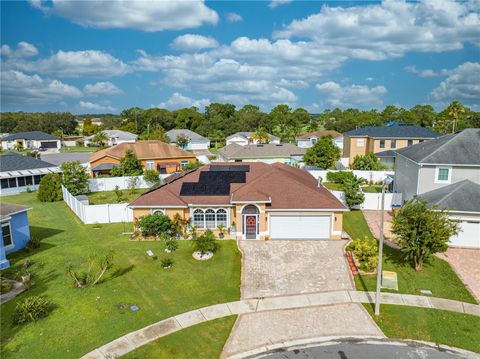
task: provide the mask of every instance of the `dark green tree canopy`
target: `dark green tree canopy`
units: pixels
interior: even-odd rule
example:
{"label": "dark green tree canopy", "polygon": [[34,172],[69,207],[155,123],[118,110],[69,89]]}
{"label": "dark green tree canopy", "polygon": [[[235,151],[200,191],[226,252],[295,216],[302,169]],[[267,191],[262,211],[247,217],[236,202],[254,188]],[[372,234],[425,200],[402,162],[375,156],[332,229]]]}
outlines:
{"label": "dark green tree canopy", "polygon": [[304,158],[305,164],[312,166],[316,166],[325,169],[329,169],[334,167],[335,162],[339,160],[341,156],[341,152],[339,148],[334,145],[332,136],[323,136],[310,148],[306,152]]}
{"label": "dark green tree canopy", "polygon": [[78,161],[72,162],[66,162],[61,165],[62,173],[63,183],[65,187],[72,195],[77,196],[75,195],[85,194],[89,192],[89,182],[88,184],[89,175],[85,167]]}

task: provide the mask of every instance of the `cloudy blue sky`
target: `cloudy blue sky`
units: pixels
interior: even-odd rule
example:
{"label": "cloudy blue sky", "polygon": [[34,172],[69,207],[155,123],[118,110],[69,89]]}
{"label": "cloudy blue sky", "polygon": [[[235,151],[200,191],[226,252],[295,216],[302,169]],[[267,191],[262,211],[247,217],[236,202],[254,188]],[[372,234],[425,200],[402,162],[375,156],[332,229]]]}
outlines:
{"label": "cloudy blue sky", "polygon": [[196,106],[202,110],[209,102],[229,102],[240,106],[252,102],[267,111],[280,102],[317,112],[334,107],[382,108],[388,104],[409,107],[421,103],[431,103],[439,110],[455,98],[480,111],[480,1],[462,2],[435,0],[416,3],[397,1],[374,2],[256,1],[101,1],[33,0],[29,2],[1,1],[1,111],[69,111],[75,113],[115,113],[132,106],[176,108]]}

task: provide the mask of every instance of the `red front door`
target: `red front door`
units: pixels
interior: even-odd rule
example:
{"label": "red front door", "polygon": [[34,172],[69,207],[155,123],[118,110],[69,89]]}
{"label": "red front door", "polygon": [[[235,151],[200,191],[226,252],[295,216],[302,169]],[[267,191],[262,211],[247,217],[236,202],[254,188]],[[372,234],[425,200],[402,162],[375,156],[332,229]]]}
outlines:
{"label": "red front door", "polygon": [[246,229],[245,234],[246,232],[246,239],[256,239],[257,229],[257,220],[256,216],[246,216],[246,222],[245,220],[246,226],[245,224]]}

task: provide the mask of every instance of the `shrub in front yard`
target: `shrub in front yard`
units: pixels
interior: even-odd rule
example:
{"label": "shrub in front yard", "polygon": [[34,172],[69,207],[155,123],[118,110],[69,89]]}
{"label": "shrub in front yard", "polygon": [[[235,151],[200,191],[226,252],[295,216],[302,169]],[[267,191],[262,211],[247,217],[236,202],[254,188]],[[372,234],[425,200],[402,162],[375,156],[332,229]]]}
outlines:
{"label": "shrub in front yard", "polygon": [[46,299],[42,297],[36,296],[32,296],[26,298],[18,303],[17,303],[13,317],[13,324],[23,324],[29,322],[34,322],[40,319],[45,317],[49,314],[51,307],[50,302]]}
{"label": "shrub in front yard", "polygon": [[212,231],[211,230],[207,230],[200,236],[198,236],[194,238],[192,238],[192,243],[194,247],[194,251],[199,251],[202,255],[208,252],[210,252],[214,253],[219,249],[220,245],[216,239]]}
{"label": "shrub in front yard", "polygon": [[173,262],[174,263],[173,259],[169,258],[165,258],[161,260],[161,264],[162,268],[171,268],[169,267],[173,266]]}
{"label": "shrub in front yard", "polygon": [[114,252],[110,252],[103,257],[99,257],[96,255],[91,255],[88,259],[86,265],[87,269],[83,272],[74,269],[72,265],[67,266],[66,273],[73,281],[73,285],[78,288],[87,287],[85,286],[94,285],[100,283],[102,279],[107,272],[113,268],[114,264]]}
{"label": "shrub in front yard", "polygon": [[170,239],[166,241],[166,249],[171,252],[173,252],[177,250],[178,248],[178,244],[176,240],[174,239]]}
{"label": "shrub in front yard", "polygon": [[355,239],[349,244],[348,249],[353,253],[359,264],[360,269],[365,272],[371,272],[375,270],[377,266],[378,255],[378,245],[376,240],[372,238],[366,236],[362,239]]}
{"label": "shrub in front yard", "polygon": [[171,222],[168,216],[164,215],[160,213],[155,213],[141,217],[138,223],[140,229],[143,235],[159,236],[163,233],[169,233],[171,226]]}
{"label": "shrub in front yard", "polygon": [[13,287],[13,286],[12,282],[9,281],[2,277],[0,277],[0,294],[3,294],[9,292]]}
{"label": "shrub in front yard", "polygon": [[25,248],[27,252],[29,252],[40,247],[40,240],[38,237],[34,236],[32,236],[30,240],[27,244]]}
{"label": "shrub in front yard", "polygon": [[41,179],[37,195],[38,200],[42,202],[53,202],[62,200],[63,196],[61,186],[62,182],[62,178],[59,174],[55,173],[51,173],[46,175]]}
{"label": "shrub in front yard", "polygon": [[351,179],[354,177],[353,172],[347,171],[340,171],[336,172],[328,172],[327,175],[327,181],[339,184],[342,184]]}

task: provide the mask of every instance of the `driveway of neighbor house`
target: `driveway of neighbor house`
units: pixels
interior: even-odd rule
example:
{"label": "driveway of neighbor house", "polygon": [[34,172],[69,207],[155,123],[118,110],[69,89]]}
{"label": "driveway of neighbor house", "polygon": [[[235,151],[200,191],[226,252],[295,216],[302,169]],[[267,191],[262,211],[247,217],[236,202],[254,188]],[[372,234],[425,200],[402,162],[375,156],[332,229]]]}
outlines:
{"label": "driveway of neighbor house", "polygon": [[240,241],[239,245],[243,254],[242,273],[242,299],[314,292],[353,289],[355,289],[343,253],[343,248],[347,241],[327,241],[271,240],[269,241]]}
{"label": "driveway of neighbor house", "polygon": [[437,254],[438,257],[447,261],[451,266],[478,302],[480,303],[480,249],[476,249],[456,248],[450,247],[446,252]]}

